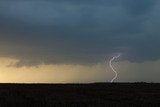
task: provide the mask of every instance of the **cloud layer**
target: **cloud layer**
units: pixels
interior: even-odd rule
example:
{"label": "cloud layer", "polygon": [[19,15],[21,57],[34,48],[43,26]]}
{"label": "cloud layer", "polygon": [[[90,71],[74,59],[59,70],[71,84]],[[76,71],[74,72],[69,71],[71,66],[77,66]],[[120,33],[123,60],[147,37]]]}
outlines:
{"label": "cloud layer", "polygon": [[32,0],[21,0],[23,1],[18,0],[14,1],[10,0],[2,0],[0,3],[0,56],[4,57],[9,57],[21,60],[14,65],[18,67],[25,66],[32,66],[42,64],[84,64],[82,65],[90,64],[94,64],[100,62],[105,58],[110,56],[115,53],[119,52],[123,53],[123,60],[127,60],[137,62],[141,62],[154,60],[158,60],[160,57],[159,42],[160,38],[159,34],[160,34],[159,28],[160,24],[159,20],[160,18],[159,12],[160,14],[160,2],[157,0],[113,0],[115,1],[107,0],[64,0],[56,0],[52,1],[48,0]]}
{"label": "cloud layer", "polygon": [[[89,66],[75,65],[57,64],[59,65],[46,65],[42,64],[37,67],[22,67],[18,68],[12,67],[7,67],[8,65],[16,63],[18,60],[8,58],[4,58],[0,57],[0,75],[0,82],[7,83],[58,83],[83,83],[104,82],[110,82],[111,80],[114,76],[114,72],[110,69],[108,64],[100,63]],[[150,61],[142,63],[132,63],[128,61],[122,61],[114,63],[113,64],[113,65],[117,71],[118,75],[117,80],[116,78],[115,82],[160,82],[159,76],[160,74],[159,69],[160,71],[160,60],[156,60],[158,61]]]}

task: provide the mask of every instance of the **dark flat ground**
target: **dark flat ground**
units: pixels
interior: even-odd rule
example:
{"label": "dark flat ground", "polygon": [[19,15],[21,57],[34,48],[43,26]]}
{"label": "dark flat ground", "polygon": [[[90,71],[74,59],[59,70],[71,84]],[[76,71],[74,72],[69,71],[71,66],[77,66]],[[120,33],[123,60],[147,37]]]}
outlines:
{"label": "dark flat ground", "polygon": [[108,107],[113,106],[111,107],[130,106],[135,106],[135,107],[139,106],[144,107],[148,106],[152,107],[160,107],[160,84],[146,83],[96,83],[94,84],[0,84],[0,107],[53,107]]}

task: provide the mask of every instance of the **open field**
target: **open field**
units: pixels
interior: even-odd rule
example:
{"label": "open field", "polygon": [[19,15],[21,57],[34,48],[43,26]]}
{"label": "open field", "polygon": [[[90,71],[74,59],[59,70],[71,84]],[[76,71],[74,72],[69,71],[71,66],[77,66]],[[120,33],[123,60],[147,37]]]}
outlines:
{"label": "open field", "polygon": [[116,107],[123,106],[151,106],[155,107],[156,106],[160,106],[160,84],[148,83],[96,83],[92,84],[0,84],[0,107],[15,107],[13,106],[19,107],[17,106],[26,107],[103,107],[114,106],[112,107],[118,106]]}

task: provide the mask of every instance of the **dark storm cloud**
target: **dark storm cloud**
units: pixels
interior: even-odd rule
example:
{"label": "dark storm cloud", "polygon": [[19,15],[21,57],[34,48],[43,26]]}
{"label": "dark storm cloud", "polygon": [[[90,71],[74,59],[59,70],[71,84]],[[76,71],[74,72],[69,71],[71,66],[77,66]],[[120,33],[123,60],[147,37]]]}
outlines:
{"label": "dark storm cloud", "polygon": [[158,0],[140,0],[142,1],[136,0],[122,0],[123,2],[123,3],[127,9],[128,13],[130,14],[137,15],[141,15],[146,14],[150,11],[151,11],[157,1]]}
{"label": "dark storm cloud", "polygon": [[160,55],[159,46],[159,42],[160,38],[158,35],[160,34],[159,29],[159,15],[160,9],[156,7],[158,7],[160,3],[156,0],[113,0],[115,1],[107,0],[56,0],[52,1],[48,0],[32,0],[22,0],[24,1],[17,0],[13,1],[9,0],[2,0],[0,3],[0,24],[1,32],[0,39],[1,43],[0,47],[1,51],[0,55],[19,59],[21,61],[16,64],[16,66],[21,66],[25,65],[27,66],[36,65],[41,63],[52,64],[63,64],[61,63],[70,64],[91,64],[96,63],[102,60],[112,54],[118,52],[125,53],[124,58],[122,59],[127,59],[131,61],[142,61],[159,59]]}

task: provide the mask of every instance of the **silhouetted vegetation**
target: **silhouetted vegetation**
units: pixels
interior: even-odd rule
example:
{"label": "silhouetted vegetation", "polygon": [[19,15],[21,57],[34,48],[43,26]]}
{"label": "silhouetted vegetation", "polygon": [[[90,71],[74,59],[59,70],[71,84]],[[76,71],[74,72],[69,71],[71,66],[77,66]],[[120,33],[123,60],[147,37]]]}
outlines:
{"label": "silhouetted vegetation", "polygon": [[150,83],[97,83],[93,84],[0,84],[0,107],[53,107],[106,107],[111,106],[115,107],[124,106],[136,106],[134,107],[140,106],[144,107],[149,106],[160,106],[160,84]]}

